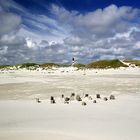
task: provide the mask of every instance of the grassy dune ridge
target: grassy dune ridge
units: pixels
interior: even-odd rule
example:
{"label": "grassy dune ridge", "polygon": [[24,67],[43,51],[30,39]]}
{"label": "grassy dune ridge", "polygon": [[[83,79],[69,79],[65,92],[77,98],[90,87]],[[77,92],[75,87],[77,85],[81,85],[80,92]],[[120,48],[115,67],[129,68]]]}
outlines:
{"label": "grassy dune ridge", "polygon": [[[87,64],[80,64],[78,63],[73,65],[73,67],[75,67],[79,69],[93,69],[91,68],[98,69],[104,69],[115,68],[124,67],[128,67],[128,65],[124,64],[124,63],[117,59],[115,60],[103,60],[95,61],[91,63]],[[8,65],[0,65],[0,69],[5,69],[16,68],[14,69],[22,68],[20,69],[24,68],[34,70],[38,68],[47,69],[49,69],[53,67],[59,68],[60,67],[68,67],[72,65],[68,64],[64,64],[50,63],[39,64],[35,63],[34,63],[22,63],[24,64]],[[123,61],[130,64],[134,64],[135,66],[139,66],[140,68],[140,60],[125,60]]]}
{"label": "grassy dune ridge", "polygon": [[128,67],[128,66],[124,64],[120,61],[116,59],[117,60],[101,60],[94,62],[91,63],[87,65],[87,68],[94,68],[101,69],[114,68],[124,67]]}
{"label": "grassy dune ridge", "polygon": [[125,60],[124,62],[130,63],[131,64],[135,64],[135,65],[140,67],[140,60]]}

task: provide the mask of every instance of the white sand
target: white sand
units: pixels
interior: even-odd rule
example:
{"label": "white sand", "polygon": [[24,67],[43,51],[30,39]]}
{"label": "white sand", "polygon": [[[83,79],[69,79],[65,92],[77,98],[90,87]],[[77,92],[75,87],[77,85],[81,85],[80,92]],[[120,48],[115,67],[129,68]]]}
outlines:
{"label": "white sand", "polygon": [[[140,90],[140,69],[130,69],[108,70],[100,70],[86,71],[86,75],[83,75],[83,71],[78,72],[71,69],[67,72],[60,72],[63,70],[57,70],[53,73],[39,71],[39,72],[20,71],[8,72],[1,72],[0,77],[0,140],[39,140],[37,139],[46,140],[94,140],[92,139],[101,140],[140,140]],[[94,105],[91,101],[87,101],[87,106],[82,106],[80,102],[75,101],[68,104],[64,104],[57,99],[57,103],[53,105],[49,103],[47,98],[51,95],[59,96],[63,93],[69,95],[72,91],[79,94],[88,93],[95,97],[95,93],[101,93],[103,97],[113,94],[116,96],[116,100],[106,102],[101,99],[98,99],[98,103]],[[36,97],[40,97],[42,101],[40,104],[36,103],[34,99]]]}

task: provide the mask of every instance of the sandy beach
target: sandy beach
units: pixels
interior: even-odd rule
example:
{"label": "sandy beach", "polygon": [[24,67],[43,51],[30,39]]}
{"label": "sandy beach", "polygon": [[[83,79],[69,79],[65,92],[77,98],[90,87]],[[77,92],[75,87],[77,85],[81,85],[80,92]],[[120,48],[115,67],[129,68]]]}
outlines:
{"label": "sandy beach", "polygon": [[[33,71],[23,70],[1,71],[0,76],[0,139],[5,140],[26,140],[30,139],[38,140],[36,139],[49,140],[86,140],[84,139],[91,140],[95,139],[98,140],[136,140],[140,139],[140,90],[139,86],[140,84],[140,68],[132,68],[112,70],[90,70],[84,71],[71,68],[66,69],[62,69],[46,71]],[[64,104],[60,98],[61,94],[68,96],[73,92],[84,97],[84,94],[88,94],[92,96],[92,98],[97,100],[96,104],[92,101],[85,98],[84,100],[87,104],[86,106],[82,106],[80,102],[74,100],[68,104]],[[108,97],[112,94],[117,98],[114,100],[103,101],[103,97]],[[54,96],[56,100],[56,104],[50,104],[49,96]],[[101,94],[101,99],[96,99],[95,94]],[[41,103],[36,102],[35,98],[40,98]]]}

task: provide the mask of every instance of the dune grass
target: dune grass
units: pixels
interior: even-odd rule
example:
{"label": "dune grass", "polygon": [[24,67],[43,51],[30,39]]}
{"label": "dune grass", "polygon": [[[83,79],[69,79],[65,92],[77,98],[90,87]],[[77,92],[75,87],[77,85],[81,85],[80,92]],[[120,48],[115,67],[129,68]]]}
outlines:
{"label": "dune grass", "polygon": [[135,65],[140,67],[140,60],[125,60],[124,62],[130,63],[131,64],[135,64]]}
{"label": "dune grass", "polygon": [[[77,64],[79,63],[73,65],[74,68],[75,66],[78,70],[82,69],[86,69],[86,68],[90,69],[94,68],[95,69],[103,69],[114,68],[125,67],[129,67],[120,61],[121,60],[115,59],[117,60],[101,60],[97,61],[87,64],[79,64],[81,63]],[[51,69],[53,67],[59,68],[60,67],[68,67],[72,65],[68,64],[64,64],[50,63],[39,64],[35,63],[24,63],[22,64],[17,64],[12,66],[10,65],[0,65],[0,69],[8,69],[12,67],[20,68],[24,68],[34,70],[40,67],[40,68],[45,69]],[[140,60],[126,60],[123,62],[129,62],[127,63],[135,64],[135,65],[140,67]]]}
{"label": "dune grass", "polygon": [[24,64],[20,64],[14,65],[17,67],[24,68],[35,67],[39,67],[41,65],[34,63],[22,63]]}
{"label": "dune grass", "polygon": [[118,60],[117,59],[115,60],[102,60],[96,61],[91,63],[86,66],[88,68],[104,69],[111,68],[127,67],[129,67]]}
{"label": "dune grass", "polygon": [[74,64],[73,66],[77,68],[78,70],[81,69],[85,69],[86,65],[84,64]]}
{"label": "dune grass", "polygon": [[0,69],[7,68],[11,67],[9,66],[11,65],[0,65]]}

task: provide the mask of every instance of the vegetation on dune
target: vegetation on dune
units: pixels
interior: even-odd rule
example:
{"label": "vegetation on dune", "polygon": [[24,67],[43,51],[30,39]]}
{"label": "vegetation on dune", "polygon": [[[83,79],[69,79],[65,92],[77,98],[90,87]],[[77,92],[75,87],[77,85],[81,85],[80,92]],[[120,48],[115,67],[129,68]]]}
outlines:
{"label": "vegetation on dune", "polygon": [[[88,68],[103,69],[114,68],[125,67],[129,67],[123,63],[119,60],[115,59],[117,60],[101,60],[90,63],[86,65],[84,64],[75,64],[72,66],[77,68],[77,70]],[[34,70],[38,68],[47,69],[52,69],[52,67],[57,67],[55,68],[64,67],[68,67],[72,65],[64,64],[48,63],[41,64],[31,63],[25,63],[23,64],[19,64],[11,66],[12,65],[0,65],[0,69],[12,69],[25,68],[30,70]],[[140,60],[126,60],[123,62],[126,62],[131,64],[133,64],[129,66],[133,66],[134,63],[134,66],[139,66],[140,68]]]}
{"label": "vegetation on dune", "polygon": [[135,64],[133,65],[138,66],[140,67],[140,60],[127,60],[123,61],[131,64]]}
{"label": "vegetation on dune", "polygon": [[81,64],[74,64],[73,66],[79,69],[84,69],[86,66],[87,65]]}
{"label": "vegetation on dune", "polygon": [[59,64],[60,67],[70,67],[72,65],[68,64]]}
{"label": "vegetation on dune", "polygon": [[20,69],[24,68],[32,70],[34,70],[40,67],[40,68],[47,69],[51,69],[53,67],[68,67],[71,65],[63,64],[49,63],[40,64],[32,63],[24,63],[22,64],[17,64],[12,66],[8,65],[0,65],[0,69],[13,68],[22,68]]}
{"label": "vegetation on dune", "polygon": [[113,68],[125,67],[129,67],[118,60],[117,59],[115,60],[102,60],[96,61],[92,63],[86,65],[88,66],[85,67],[90,68],[102,69]]}
{"label": "vegetation on dune", "polygon": [[26,63],[22,64],[17,64],[16,67],[23,68],[35,67],[39,67],[41,65],[34,63]]}
{"label": "vegetation on dune", "polygon": [[42,64],[39,66],[43,68],[48,67],[46,68],[55,67],[69,67],[71,65],[63,64],[51,63],[43,63],[45,64]]}
{"label": "vegetation on dune", "polygon": [[11,65],[0,65],[0,69],[7,68],[11,67],[9,66]]}
{"label": "vegetation on dune", "polygon": [[39,67],[40,67],[40,65],[35,63],[22,63],[24,64],[19,64],[12,66],[16,68],[16,69],[21,68],[21,69],[25,68],[29,70],[34,70]]}
{"label": "vegetation on dune", "polygon": [[48,67],[59,67],[59,64],[51,63],[46,63],[39,65],[43,68]]}

